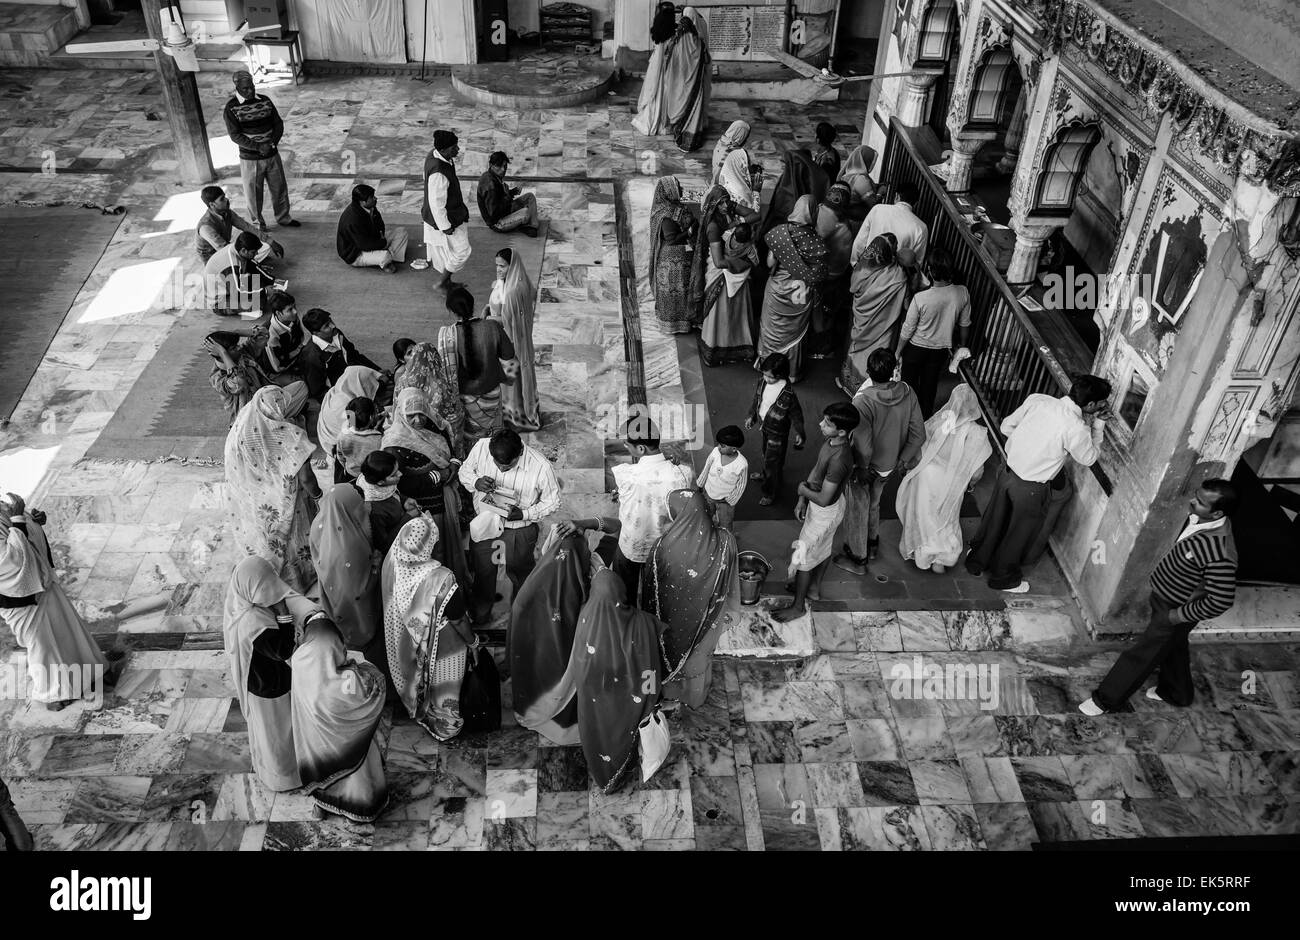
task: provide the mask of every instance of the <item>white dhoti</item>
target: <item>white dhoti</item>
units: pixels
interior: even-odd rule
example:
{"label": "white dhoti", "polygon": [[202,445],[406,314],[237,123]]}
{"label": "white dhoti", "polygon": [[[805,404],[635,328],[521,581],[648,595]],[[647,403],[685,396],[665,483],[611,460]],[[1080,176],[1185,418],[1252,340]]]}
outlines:
{"label": "white dhoti", "polygon": [[470,258],[471,248],[466,224],[459,225],[449,236],[425,222],[424,231],[428,259],[433,267],[444,273],[454,273],[462,269]]}
{"label": "white dhoti", "polygon": [[831,557],[834,550],[834,537],[845,515],[846,502],[842,494],[831,506],[823,507],[811,502],[807,502],[807,512],[798,538],[792,545],[792,555],[787,577],[793,578],[796,571],[811,571]]}

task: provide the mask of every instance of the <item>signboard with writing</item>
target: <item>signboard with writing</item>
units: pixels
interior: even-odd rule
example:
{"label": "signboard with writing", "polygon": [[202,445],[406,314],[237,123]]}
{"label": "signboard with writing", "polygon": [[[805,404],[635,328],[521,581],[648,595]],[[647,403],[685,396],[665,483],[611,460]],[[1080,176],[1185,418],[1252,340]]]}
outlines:
{"label": "signboard with writing", "polygon": [[776,61],[773,53],[782,50],[786,27],[786,12],[783,6],[736,6],[697,7],[708,21],[710,53],[716,61]]}

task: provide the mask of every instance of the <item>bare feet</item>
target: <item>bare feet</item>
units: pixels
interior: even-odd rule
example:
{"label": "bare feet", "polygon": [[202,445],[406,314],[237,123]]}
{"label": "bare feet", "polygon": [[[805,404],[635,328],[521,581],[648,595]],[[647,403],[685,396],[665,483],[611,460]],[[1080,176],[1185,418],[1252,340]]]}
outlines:
{"label": "bare feet", "polygon": [[930,569],[933,572],[937,574],[944,574],[946,570],[945,566],[937,562],[931,564]]}
{"label": "bare feet", "polygon": [[813,601],[821,601],[822,599],[819,587],[809,587],[806,595],[808,600]]}
{"label": "bare feet", "polygon": [[778,609],[772,610],[771,615],[772,619],[778,622],[788,622],[802,616],[806,613],[806,604],[791,605]]}

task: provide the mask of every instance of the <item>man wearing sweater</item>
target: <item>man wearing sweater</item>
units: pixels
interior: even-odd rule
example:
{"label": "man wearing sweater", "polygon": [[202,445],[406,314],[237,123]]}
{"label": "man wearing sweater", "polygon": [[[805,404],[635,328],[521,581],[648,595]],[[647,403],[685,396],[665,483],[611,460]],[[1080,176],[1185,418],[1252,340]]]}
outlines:
{"label": "man wearing sweater", "polygon": [[1189,637],[1199,622],[1224,614],[1234,603],[1237,556],[1229,517],[1234,512],[1239,498],[1227,479],[1209,479],[1202,484],[1190,505],[1190,517],[1174,545],[1156,566],[1150,578],[1150,620],[1146,630],[1133,646],[1124,651],[1090,698],[1079,706],[1080,712],[1093,717],[1121,708],[1151,674],[1159,670],[1158,683],[1147,691],[1147,698],[1182,707],[1192,704],[1194,691],[1190,668]]}
{"label": "man wearing sweater", "polygon": [[458,137],[450,131],[438,130],[434,132],[433,147],[424,164],[425,195],[422,210],[427,256],[430,263],[442,276],[436,287],[449,292],[458,285],[452,280],[452,275],[463,268],[470,257],[471,249],[467,228],[469,212],[464,200],[454,163],[459,152]]}
{"label": "man wearing sweater", "polygon": [[1086,468],[1097,461],[1106,421],[1109,417],[1110,383],[1094,375],[1076,377],[1068,394],[1059,398],[1041,394],[1030,394],[1022,405],[1002,422],[1000,429],[1005,438],[1006,468],[997,481],[964,565],[976,578],[989,570],[988,587],[1015,593],[1027,593],[1030,585],[1022,578],[1022,566],[1045,521],[1052,482],[1070,457]]}
{"label": "man wearing sweater", "polygon": [[895,355],[887,349],[878,349],[869,356],[867,366],[869,380],[852,399],[862,419],[850,439],[854,449],[855,470],[846,491],[846,513],[841,529],[845,536],[841,553],[835,556],[834,563],[843,570],[861,576],[866,574],[868,562],[878,556],[881,497],[890,477],[901,471],[904,475],[916,465],[925,439],[925,429],[917,397],[907,383],[892,380],[898,365]]}
{"label": "man wearing sweater", "polygon": [[264,184],[269,185],[276,221],[280,226],[299,227],[301,223],[291,218],[287,184],[278,146],[284,130],[283,122],[273,102],[267,97],[256,92],[251,75],[248,71],[239,71],[234,74],[235,93],[227,102],[224,109],[224,119],[229,136],[239,147],[241,174],[248,211],[263,231],[266,227],[262,212]]}
{"label": "man wearing sweater", "polygon": [[495,231],[503,233],[518,230],[530,237],[536,237],[538,233],[539,214],[535,195],[531,193],[524,193],[517,187],[508,187],[504,180],[510,159],[504,151],[497,151],[490,154],[488,170],[480,177],[476,196],[482,218]]}
{"label": "man wearing sweater", "polygon": [[357,184],[352,191],[352,201],[339,220],[336,236],[336,249],[341,259],[355,267],[376,267],[385,273],[396,273],[397,264],[405,261],[409,238],[407,231],[399,227],[387,233],[384,221],[377,208],[377,196],[374,188],[366,184]]}

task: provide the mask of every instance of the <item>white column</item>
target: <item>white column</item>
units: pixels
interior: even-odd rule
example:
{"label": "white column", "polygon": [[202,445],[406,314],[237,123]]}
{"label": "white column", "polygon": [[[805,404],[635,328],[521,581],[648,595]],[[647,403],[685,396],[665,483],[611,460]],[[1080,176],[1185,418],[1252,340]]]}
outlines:
{"label": "white column", "polygon": [[1036,277],[1041,248],[1048,237],[1055,231],[1063,226],[1064,220],[1055,224],[1046,224],[1026,221],[1012,217],[1011,225],[1016,233],[1016,240],[1012,258],[1005,278],[1009,284],[1025,284],[1033,281]]}
{"label": "white column", "polygon": [[910,76],[904,80],[897,116],[901,123],[910,127],[919,127],[925,123],[925,107],[931,87],[940,73],[936,71]]}

